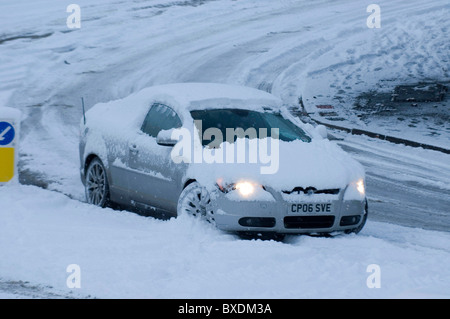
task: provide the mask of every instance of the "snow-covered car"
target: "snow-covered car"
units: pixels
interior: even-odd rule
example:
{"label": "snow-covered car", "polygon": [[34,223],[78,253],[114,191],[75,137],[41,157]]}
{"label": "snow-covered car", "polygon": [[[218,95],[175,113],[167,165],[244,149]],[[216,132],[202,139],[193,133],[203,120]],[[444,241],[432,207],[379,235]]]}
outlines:
{"label": "snow-covered car", "polygon": [[82,180],[85,186],[87,201],[95,205],[104,206],[113,203],[153,215],[172,217],[187,213],[204,218],[224,231],[279,234],[302,233],[360,232],[366,222],[368,211],[364,185],[364,168],[340,148],[324,137],[324,127],[314,127],[290,115],[280,99],[269,93],[246,87],[207,83],[181,83],[156,86],[144,89],[123,99],[95,105],[89,110],[81,124],[80,156]]}

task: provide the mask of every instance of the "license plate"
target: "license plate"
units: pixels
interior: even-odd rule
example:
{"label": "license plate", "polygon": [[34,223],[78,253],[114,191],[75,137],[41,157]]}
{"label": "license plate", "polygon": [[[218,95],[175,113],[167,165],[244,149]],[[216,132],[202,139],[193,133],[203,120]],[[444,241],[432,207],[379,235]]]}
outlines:
{"label": "license plate", "polygon": [[289,213],[294,214],[315,213],[331,213],[332,211],[332,204],[330,203],[291,203],[293,204],[289,204]]}

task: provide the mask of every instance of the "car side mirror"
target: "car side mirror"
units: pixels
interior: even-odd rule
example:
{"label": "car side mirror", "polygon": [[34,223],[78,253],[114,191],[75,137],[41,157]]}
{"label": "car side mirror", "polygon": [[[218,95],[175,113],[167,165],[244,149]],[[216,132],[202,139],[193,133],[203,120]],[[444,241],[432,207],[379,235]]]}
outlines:
{"label": "car side mirror", "polygon": [[177,140],[172,138],[172,133],[174,130],[175,129],[170,129],[168,130],[163,130],[158,133],[156,139],[157,144],[163,146],[173,146],[179,141]]}
{"label": "car side mirror", "polygon": [[327,139],[328,138],[328,134],[327,129],[324,125],[319,125],[315,127],[315,131],[317,134],[318,135],[323,139]]}

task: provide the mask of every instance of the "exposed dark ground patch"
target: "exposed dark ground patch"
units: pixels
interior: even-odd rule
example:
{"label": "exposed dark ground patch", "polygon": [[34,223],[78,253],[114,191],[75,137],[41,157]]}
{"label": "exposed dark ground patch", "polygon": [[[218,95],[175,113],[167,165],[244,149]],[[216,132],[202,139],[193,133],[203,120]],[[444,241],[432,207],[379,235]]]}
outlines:
{"label": "exposed dark ground patch", "polygon": [[433,82],[429,83],[423,82],[418,84],[408,85],[398,85],[391,90],[386,92],[380,92],[375,90],[362,93],[356,99],[354,105],[354,111],[361,120],[365,122],[370,122],[377,118],[389,118],[395,122],[409,122],[408,126],[413,128],[418,124],[422,122],[428,123],[430,131],[434,131],[438,127],[450,130],[450,102],[448,96],[448,89],[449,83],[439,83]]}

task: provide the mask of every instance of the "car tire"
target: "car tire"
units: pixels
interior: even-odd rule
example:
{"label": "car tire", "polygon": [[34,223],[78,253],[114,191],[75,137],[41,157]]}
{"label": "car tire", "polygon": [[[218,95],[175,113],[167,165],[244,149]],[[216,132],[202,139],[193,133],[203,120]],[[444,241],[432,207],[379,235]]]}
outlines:
{"label": "car tire", "polygon": [[345,233],[349,234],[352,233],[358,234],[364,227],[366,223],[368,215],[368,205],[367,198],[365,202],[364,214],[362,218],[362,221],[358,227],[356,228],[345,231]]}
{"label": "car tire", "polygon": [[86,173],[85,188],[86,198],[87,202],[96,206],[102,207],[106,207],[109,203],[110,197],[109,189],[109,185],[107,175],[105,168],[103,164],[99,158],[94,158],[89,164]]}
{"label": "car tire", "polygon": [[177,206],[177,215],[179,216],[185,214],[191,215],[199,218],[204,219],[214,224],[214,213],[212,208],[210,195],[206,188],[202,186],[197,182],[192,182],[184,188],[180,195]]}

